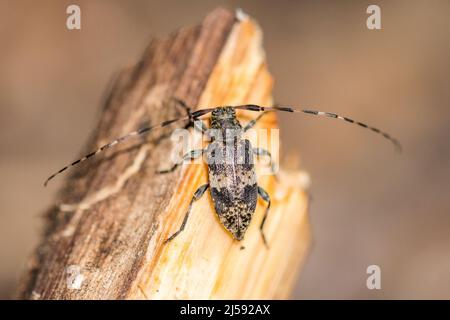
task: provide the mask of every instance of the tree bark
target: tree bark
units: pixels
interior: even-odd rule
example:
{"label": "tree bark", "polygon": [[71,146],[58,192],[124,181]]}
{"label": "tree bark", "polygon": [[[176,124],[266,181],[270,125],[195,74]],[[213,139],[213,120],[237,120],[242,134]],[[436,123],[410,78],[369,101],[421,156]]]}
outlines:
{"label": "tree bark", "polygon": [[[244,241],[237,241],[219,224],[209,193],[194,204],[185,229],[176,239],[164,245],[164,240],[179,228],[192,196],[196,189],[207,181],[207,167],[203,164],[184,165],[170,174],[157,174],[156,169],[168,166],[172,147],[169,137],[173,126],[108,150],[73,169],[54,206],[47,212],[43,239],[31,260],[19,288],[19,297],[26,299],[154,299],[177,298],[195,299],[288,298],[310,243],[310,235],[307,212],[307,197],[301,182],[305,175],[299,171],[291,172],[277,181],[271,176],[260,176],[257,182],[271,194],[272,205],[265,229],[270,248],[265,248],[258,230],[266,204],[260,200]],[[271,105],[272,79],[267,71],[260,28],[250,19],[223,9],[217,9],[208,15],[201,25],[182,29],[167,39],[152,41],[141,59],[136,65],[121,72],[112,88],[101,115],[96,131],[87,147],[88,151],[144,125],[159,123],[186,114],[170,98],[176,97],[197,108],[248,103]],[[259,128],[276,129],[276,114],[269,114],[260,121]],[[244,123],[259,114],[252,112],[239,112],[239,118]]]}

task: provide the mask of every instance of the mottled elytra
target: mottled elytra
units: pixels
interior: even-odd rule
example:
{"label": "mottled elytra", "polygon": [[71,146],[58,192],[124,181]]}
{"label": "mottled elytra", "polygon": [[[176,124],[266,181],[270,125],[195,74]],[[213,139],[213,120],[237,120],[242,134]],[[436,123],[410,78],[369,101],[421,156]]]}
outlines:
{"label": "mottled elytra", "polygon": [[[343,120],[349,123],[353,123],[379,134],[393,143],[397,150],[401,152],[401,146],[399,142],[388,134],[358,121],[332,113],[312,110],[299,110],[289,107],[264,107],[250,104],[235,106],[223,106],[192,111],[183,101],[175,99],[188,112],[185,117],[169,120],[153,126],[145,127],[118,138],[66,166],[52,175],[45,181],[44,186],[57,175],[70,167],[82,162],[95,155],[131,137],[141,135],[155,129],[165,127],[177,122],[189,121],[188,126],[192,126],[196,129],[211,136],[211,142],[206,149],[193,150],[183,155],[183,160],[195,159],[203,155],[206,156],[209,174],[209,182],[199,187],[194,194],[192,198],[180,228],[165,241],[165,243],[175,238],[179,233],[183,231],[188,219],[193,203],[200,198],[209,188],[220,223],[229,231],[236,240],[242,240],[255,212],[258,194],[267,204],[260,227],[262,238],[267,247],[267,243],[263,230],[264,224],[268,215],[271,202],[269,194],[258,185],[254,165],[254,156],[268,156],[274,169],[270,152],[261,148],[253,148],[249,140],[244,138],[243,134],[255,125],[264,114],[271,111],[279,111],[295,113],[302,113],[317,116],[321,116]],[[259,116],[242,126],[236,116],[236,109],[262,112]],[[211,129],[199,118],[211,112]],[[176,163],[170,169],[159,171],[159,173],[166,173],[174,171],[181,163]]]}

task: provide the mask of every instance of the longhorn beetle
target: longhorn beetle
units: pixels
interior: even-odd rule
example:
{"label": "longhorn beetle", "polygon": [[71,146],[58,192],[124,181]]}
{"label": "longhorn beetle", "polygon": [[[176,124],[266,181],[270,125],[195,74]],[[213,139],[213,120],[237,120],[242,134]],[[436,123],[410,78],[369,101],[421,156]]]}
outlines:
{"label": "longhorn beetle", "polygon": [[[187,127],[193,126],[195,130],[208,134],[212,130],[211,142],[206,149],[193,150],[183,155],[183,160],[195,159],[206,154],[209,174],[209,182],[199,187],[194,193],[180,228],[167,239],[164,243],[171,241],[183,230],[187,222],[193,203],[199,199],[209,188],[220,223],[229,231],[236,240],[242,240],[249,225],[256,208],[258,194],[268,204],[259,228],[265,245],[268,246],[263,230],[264,224],[268,215],[271,203],[269,194],[257,184],[255,170],[253,161],[255,156],[268,156],[273,170],[273,164],[270,152],[261,148],[253,148],[249,140],[244,138],[243,134],[255,125],[262,116],[271,111],[278,111],[294,113],[302,113],[310,115],[327,117],[341,120],[358,125],[381,135],[392,142],[399,152],[402,148],[399,142],[388,134],[378,129],[357,121],[332,113],[313,110],[300,110],[289,107],[276,106],[272,107],[264,107],[251,104],[235,106],[225,106],[202,109],[194,111],[181,100],[175,99],[187,112],[187,116],[165,121],[159,124],[142,128],[118,138],[102,146],[94,151],[66,166],[50,176],[45,182],[45,187],[50,180],[70,167],[76,165],[113,146],[130,138],[147,133],[152,130],[165,127],[177,122],[189,120]],[[236,110],[248,110],[262,113],[243,127],[236,116]],[[211,129],[199,118],[211,112]],[[170,169],[159,171],[160,174],[174,171],[181,163],[176,163]]]}

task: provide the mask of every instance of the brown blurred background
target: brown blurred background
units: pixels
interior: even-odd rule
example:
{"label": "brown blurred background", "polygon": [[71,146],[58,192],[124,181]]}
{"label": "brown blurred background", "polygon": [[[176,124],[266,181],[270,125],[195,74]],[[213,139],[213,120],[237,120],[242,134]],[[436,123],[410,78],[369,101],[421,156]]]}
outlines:
{"label": "brown blurred background", "polygon": [[[46,190],[41,185],[47,175],[77,155],[95,125],[105,89],[114,73],[139,57],[151,37],[162,37],[182,26],[196,24],[211,10],[220,5],[230,8],[241,8],[259,21],[265,33],[265,45],[270,69],[275,79],[275,100],[280,103],[304,106],[340,113],[387,130],[403,142],[404,154],[396,154],[388,143],[367,131],[336,121],[306,117],[281,117],[281,133],[285,152],[292,150],[301,154],[302,165],[311,175],[313,200],[310,210],[314,235],[314,245],[293,298],[450,298],[450,83],[449,79],[450,35],[450,1],[440,1],[139,1],[10,1],[0,0],[0,11],[0,298],[8,298],[14,290],[27,258],[37,242],[42,225],[41,213],[49,206],[63,179],[58,179]],[[70,4],[81,5],[82,28],[79,32],[66,30],[66,7]],[[380,4],[383,30],[370,31],[366,27],[366,9],[369,4]],[[372,264],[380,265],[382,274],[382,290],[368,290],[366,286],[366,267]]]}

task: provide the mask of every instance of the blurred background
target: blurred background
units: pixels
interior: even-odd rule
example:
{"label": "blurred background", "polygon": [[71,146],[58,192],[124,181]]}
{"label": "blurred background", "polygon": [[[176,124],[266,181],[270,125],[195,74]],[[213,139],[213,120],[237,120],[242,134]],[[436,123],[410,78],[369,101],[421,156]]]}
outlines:
{"label": "blurred background", "polygon": [[[152,37],[163,37],[180,27],[199,23],[209,11],[219,6],[242,9],[256,19],[264,30],[264,41],[269,67],[275,79],[275,101],[340,113],[386,130],[401,140],[404,146],[403,155],[396,154],[389,143],[368,131],[327,119],[281,116],[281,132],[284,152],[293,151],[300,153],[302,166],[311,174],[313,202],[310,207],[314,244],[293,296],[298,299],[319,298],[406,298],[450,298],[450,66],[450,1],[444,1],[231,1],[112,1],[108,0],[74,1],[1,1],[0,6],[0,213],[0,298],[10,297],[42,230],[42,212],[49,206],[63,179],[56,179],[50,187],[42,188],[42,182],[49,174],[78,154],[96,123],[105,90],[115,72],[137,60]],[[66,9],[71,3],[81,6],[82,29],[77,31],[66,30]],[[366,26],[368,4],[378,4],[381,8],[382,30],[368,30]],[[373,263],[381,268],[381,290],[368,290],[366,268]]]}

